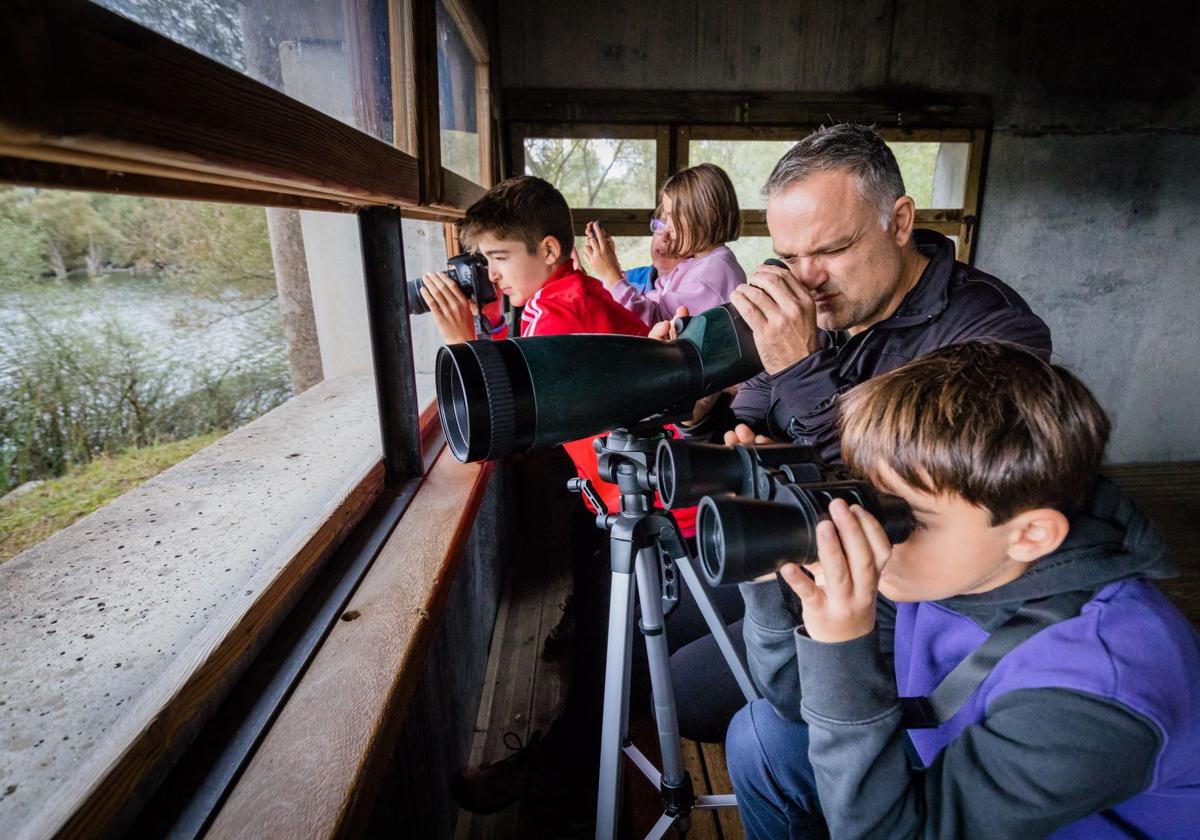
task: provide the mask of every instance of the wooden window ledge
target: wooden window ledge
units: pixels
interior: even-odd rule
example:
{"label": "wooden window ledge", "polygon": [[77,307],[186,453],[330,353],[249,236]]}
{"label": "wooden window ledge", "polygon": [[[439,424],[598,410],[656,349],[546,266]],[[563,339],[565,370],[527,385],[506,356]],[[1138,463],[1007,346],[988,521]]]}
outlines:
{"label": "wooden window ledge", "polygon": [[0,566],[0,766],[0,837],[34,837],[92,831],[124,816],[122,809],[135,806],[256,653],[262,641],[303,590],[322,560],[369,507],[383,484],[375,389],[371,376],[351,376],[321,383]]}

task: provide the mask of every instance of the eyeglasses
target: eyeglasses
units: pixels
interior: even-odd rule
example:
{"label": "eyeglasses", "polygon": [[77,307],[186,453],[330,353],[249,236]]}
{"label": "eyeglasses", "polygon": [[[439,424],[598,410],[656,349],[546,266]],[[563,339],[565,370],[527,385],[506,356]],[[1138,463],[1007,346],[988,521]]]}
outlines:
{"label": "eyeglasses", "polygon": [[667,231],[667,226],[666,222],[658,218],[653,218],[650,220],[649,227],[652,235]]}

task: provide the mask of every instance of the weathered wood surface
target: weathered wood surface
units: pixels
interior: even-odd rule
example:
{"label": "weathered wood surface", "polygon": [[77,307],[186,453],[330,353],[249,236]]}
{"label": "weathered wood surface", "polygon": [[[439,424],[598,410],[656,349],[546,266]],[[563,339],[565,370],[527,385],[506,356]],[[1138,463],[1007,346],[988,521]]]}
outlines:
{"label": "weathered wood surface", "polygon": [[[177,180],[168,193],[178,197],[194,184],[199,198],[204,198],[204,180],[225,186],[355,204],[414,204],[420,200],[417,161],[409,155],[234,70],[85,0],[47,0],[14,4],[0,30],[0,76],[23,83],[0,86],[0,152],[11,156]],[[150,189],[154,181],[143,179],[139,186]]]}
{"label": "weathered wood surface", "polygon": [[371,378],[347,377],[323,382],[4,564],[0,569],[0,693],[5,724],[0,730],[0,837],[40,838],[57,833],[99,833],[125,819],[193,734],[324,559],[366,509],[381,486],[380,447]]}
{"label": "weathered wood surface", "polygon": [[405,710],[460,560],[473,516],[486,487],[490,466],[461,465],[445,452],[438,458],[412,503],[348,605],[343,620],[334,627],[207,833],[207,838],[259,837],[318,838],[354,835],[369,817],[376,787],[402,723]]}

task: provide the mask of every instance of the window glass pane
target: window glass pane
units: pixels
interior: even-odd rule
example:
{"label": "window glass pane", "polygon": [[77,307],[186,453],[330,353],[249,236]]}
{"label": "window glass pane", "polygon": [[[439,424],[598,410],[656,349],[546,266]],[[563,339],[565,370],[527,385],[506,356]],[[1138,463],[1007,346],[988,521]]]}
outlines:
{"label": "window glass pane", "polygon": [[[962,208],[969,143],[893,142],[888,144],[896,156],[907,191],[919,208]],[[777,161],[794,145],[794,141],[730,140],[692,140],[689,144],[689,161],[691,165],[707,162],[721,166],[729,174],[737,192],[740,206],[744,209],[762,209],[766,203],[760,192]]]}
{"label": "window glass pane", "polygon": [[572,208],[640,208],[655,207],[656,141],[652,139],[612,139],[526,138],[524,143],[525,159],[525,173],[543,178],[560,190]]}
{"label": "window glass pane", "polygon": [[[267,216],[263,208],[21,188],[0,188],[0,447],[0,495],[22,486],[33,487],[21,504],[0,504],[0,561],[12,556],[211,442],[287,400],[296,389],[289,374],[289,348],[280,311],[279,289]],[[303,245],[297,240],[299,269],[303,269]]]}
{"label": "window glass pane", "polygon": [[770,236],[742,236],[737,240],[727,244],[737,258],[740,265],[748,276],[764,261],[775,256],[772,249]]}
{"label": "window glass pane", "polygon": [[386,142],[392,140],[392,95],[390,85],[387,0],[347,0],[341,3],[296,3],[291,0],[262,0],[253,3],[236,0],[93,0],[99,4],[200,53]]}
{"label": "window glass pane", "polygon": [[480,141],[477,123],[477,95],[475,79],[475,60],[455,23],[443,4],[438,0],[437,9],[438,73],[439,79],[440,143],[442,166],[480,184]]}
{"label": "window glass pane", "polygon": [[[624,270],[647,266],[651,264],[650,246],[652,237],[648,236],[613,236],[619,263]],[[575,239],[575,247],[583,263],[584,270],[594,277],[595,273],[583,258],[585,242],[585,238],[578,235]]]}
{"label": "window glass pane", "polygon": [[[443,225],[439,222],[404,219],[402,223],[406,273],[409,278],[417,278],[427,273],[446,270],[447,258]],[[431,314],[426,313],[417,315],[410,315],[419,406],[422,410],[437,397],[434,375],[436,354],[443,341]]]}

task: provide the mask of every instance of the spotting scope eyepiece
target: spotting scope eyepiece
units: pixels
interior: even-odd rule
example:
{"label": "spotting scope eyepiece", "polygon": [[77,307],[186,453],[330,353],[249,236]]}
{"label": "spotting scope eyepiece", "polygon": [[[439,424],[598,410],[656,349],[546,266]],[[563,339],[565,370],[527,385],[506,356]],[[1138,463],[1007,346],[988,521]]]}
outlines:
{"label": "spotting scope eyepiece", "polygon": [[666,422],[689,413],[695,400],[756,375],[762,368],[750,329],[730,303],[688,318],[676,341],[667,342],[631,336],[582,334],[472,341],[440,348],[435,372],[441,421],[449,447],[456,458],[464,462],[497,459],[516,452],[553,446],[644,422]]}

